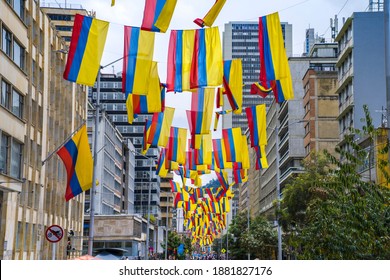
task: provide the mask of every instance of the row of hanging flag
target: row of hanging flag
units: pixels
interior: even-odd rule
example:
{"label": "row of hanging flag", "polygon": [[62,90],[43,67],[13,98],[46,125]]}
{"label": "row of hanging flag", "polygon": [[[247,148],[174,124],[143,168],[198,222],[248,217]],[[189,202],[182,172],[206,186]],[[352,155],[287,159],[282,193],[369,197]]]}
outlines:
{"label": "row of hanging flag", "polygon": [[[150,147],[160,147],[156,171],[159,176],[164,177],[170,172],[176,173],[181,179],[180,187],[177,182],[171,181],[172,190],[175,194],[175,206],[183,208],[185,212],[185,226],[192,231],[193,240],[202,244],[209,244],[226,225],[226,214],[229,210],[232,194],[230,188],[232,184],[245,182],[250,164],[247,137],[242,134],[241,128],[222,129],[222,139],[212,139],[211,124],[214,108],[231,108],[215,112],[214,131],[221,115],[242,113],[243,92],[242,63],[241,59],[223,60],[220,36],[218,27],[211,27],[213,23],[226,1],[217,0],[204,18],[194,20],[203,29],[185,30],[171,30],[168,51],[167,79],[165,84],[161,83],[158,73],[157,62],[153,61],[155,41],[155,32],[166,32],[174,12],[177,0],[146,0],[142,27],[124,26],[124,40],[122,86],[122,91],[126,96],[126,103],[129,124],[140,114],[153,114],[145,123],[142,152],[146,153]],[[293,99],[292,81],[284,46],[280,22],[278,12],[259,18],[259,35],[260,71],[259,81],[251,85],[251,93],[263,96],[273,93],[277,102]],[[77,14],[75,18],[71,42],[64,76],[67,80],[90,86],[94,85],[100,65],[109,26],[108,22]],[[265,148],[267,144],[266,127],[266,111],[265,104],[245,108],[250,132],[250,143],[256,154],[256,169],[268,168],[268,164],[265,155]],[[172,126],[175,109],[164,105],[167,92],[191,92],[191,109],[186,111],[189,129]],[[68,175],[67,189],[73,190],[74,180],[81,176],[77,154],[81,147],[71,147],[76,154],[72,157],[63,153],[59,154],[65,163]],[[201,176],[215,171],[220,185],[212,189],[203,188]],[[84,190],[93,183],[78,188],[66,196],[67,201]],[[228,170],[232,171],[234,180],[229,183],[227,174]]]}

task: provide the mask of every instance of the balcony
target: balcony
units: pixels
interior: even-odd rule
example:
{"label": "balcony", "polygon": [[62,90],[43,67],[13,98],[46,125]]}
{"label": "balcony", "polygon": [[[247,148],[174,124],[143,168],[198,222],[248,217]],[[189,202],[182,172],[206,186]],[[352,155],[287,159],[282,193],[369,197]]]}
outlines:
{"label": "balcony", "polygon": [[292,167],[288,168],[282,175],[281,173],[280,180],[280,184],[281,184],[293,174],[299,173],[303,173],[303,171],[304,171],[302,167]]}

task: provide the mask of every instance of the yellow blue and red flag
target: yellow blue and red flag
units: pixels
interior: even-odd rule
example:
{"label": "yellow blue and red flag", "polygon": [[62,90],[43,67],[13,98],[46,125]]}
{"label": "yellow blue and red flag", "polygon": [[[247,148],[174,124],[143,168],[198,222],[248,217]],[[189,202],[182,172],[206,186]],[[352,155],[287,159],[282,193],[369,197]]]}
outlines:
{"label": "yellow blue and red flag", "polygon": [[278,12],[259,18],[259,42],[260,64],[261,67],[260,72],[260,83],[263,87],[268,82],[274,81],[273,88],[276,101],[280,103],[286,100],[293,99],[294,97],[291,74],[285,49],[283,36]]}
{"label": "yellow blue and red flag", "polygon": [[151,71],[154,49],[155,34],[156,33],[142,30],[138,27],[124,26],[124,51],[123,60],[122,83],[122,92],[129,94],[147,95],[149,88],[149,79]]}
{"label": "yellow blue and red flag", "polygon": [[216,0],[214,4],[208,12],[203,19],[198,18],[194,20],[194,24],[195,23],[201,27],[202,27],[206,26],[211,27],[219,14],[221,10],[226,2],[226,0]]}
{"label": "yellow blue and red flag", "polygon": [[92,155],[90,149],[86,127],[85,124],[64,146],[57,151],[57,153],[63,162],[67,172],[67,185],[65,195],[66,202],[67,201],[92,187],[93,163]]}
{"label": "yellow blue and red flag", "polygon": [[71,40],[65,70],[63,74],[64,79],[80,84],[90,86],[94,86],[99,69],[109,26],[109,22],[100,20],[90,17],[76,14],[75,17]]}
{"label": "yellow blue and red flag", "polygon": [[146,0],[145,5],[142,26],[141,24],[141,29],[156,32],[160,32],[165,33],[167,30],[171,21],[176,4],[178,0]]}

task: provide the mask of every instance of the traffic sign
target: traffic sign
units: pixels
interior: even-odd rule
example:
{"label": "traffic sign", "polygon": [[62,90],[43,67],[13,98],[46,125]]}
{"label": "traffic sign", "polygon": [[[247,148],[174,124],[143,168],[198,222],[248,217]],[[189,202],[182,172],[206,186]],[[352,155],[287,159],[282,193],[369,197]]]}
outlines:
{"label": "traffic sign", "polygon": [[224,248],[220,251],[223,253],[227,252],[226,251]]}
{"label": "traffic sign", "polygon": [[60,241],[62,239],[63,235],[63,230],[60,226],[56,225],[53,225],[48,228],[47,229],[45,234],[46,238],[49,242],[55,243]]}

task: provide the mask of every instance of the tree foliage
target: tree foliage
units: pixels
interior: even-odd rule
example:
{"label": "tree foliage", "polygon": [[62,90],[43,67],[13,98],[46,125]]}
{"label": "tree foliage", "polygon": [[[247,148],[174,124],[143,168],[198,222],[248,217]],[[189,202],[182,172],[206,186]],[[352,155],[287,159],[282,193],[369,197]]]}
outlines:
{"label": "tree foliage", "polygon": [[351,134],[345,138],[346,145],[349,149],[336,148],[337,157],[325,151],[325,157],[318,155],[313,155],[310,161],[305,163],[306,172],[293,179],[284,192],[281,207],[281,221],[285,232],[284,241],[287,245],[287,252],[299,259],[390,259],[390,193],[389,189],[366,179],[358,171],[358,167],[362,165],[365,160],[370,157],[371,149],[365,150],[354,141],[354,136],[358,135],[363,139],[368,139],[371,148],[375,136],[375,131],[367,107],[364,107],[366,122],[361,131],[357,130],[351,130]]}
{"label": "tree foliage", "polygon": [[242,234],[242,243],[246,249],[251,254],[251,258],[266,259],[275,259],[277,246],[277,233],[273,228],[270,222],[261,216],[258,216],[250,222],[250,230]]}

